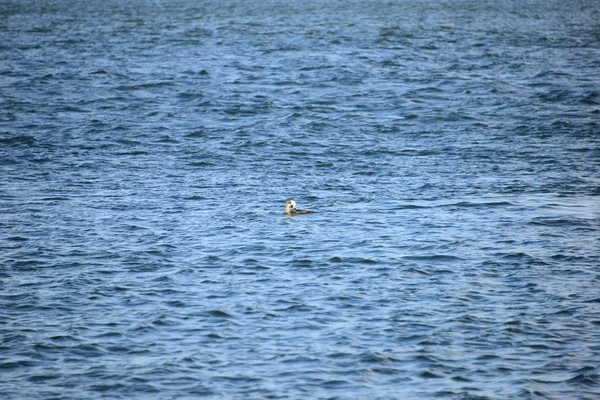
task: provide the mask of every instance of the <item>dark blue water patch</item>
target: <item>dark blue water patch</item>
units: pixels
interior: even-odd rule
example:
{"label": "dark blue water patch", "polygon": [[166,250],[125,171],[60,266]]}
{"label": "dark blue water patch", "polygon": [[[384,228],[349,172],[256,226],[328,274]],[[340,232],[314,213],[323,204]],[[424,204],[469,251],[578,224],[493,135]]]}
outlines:
{"label": "dark blue water patch", "polygon": [[565,227],[572,230],[575,229],[579,229],[594,230],[596,224],[591,220],[582,218],[572,217],[538,217],[531,221],[530,224],[535,225],[555,227]]}
{"label": "dark blue water patch", "polygon": [[20,242],[24,242],[30,240],[29,238],[20,236],[14,236],[6,238],[6,240],[11,241]]}
{"label": "dark blue water patch", "polygon": [[159,81],[157,82],[142,83],[130,84],[132,85],[119,86],[115,88],[116,90],[127,91],[142,90],[159,89],[165,87],[173,86],[177,86],[176,82],[170,81]]}
{"label": "dark blue water patch", "polygon": [[587,303],[589,302],[590,303],[600,303],[600,298],[596,298],[588,300],[584,301]]}
{"label": "dark blue water patch", "polygon": [[34,136],[24,135],[17,135],[10,137],[0,138],[0,144],[9,146],[14,147],[18,147],[23,146],[28,147],[34,145],[37,141]]}

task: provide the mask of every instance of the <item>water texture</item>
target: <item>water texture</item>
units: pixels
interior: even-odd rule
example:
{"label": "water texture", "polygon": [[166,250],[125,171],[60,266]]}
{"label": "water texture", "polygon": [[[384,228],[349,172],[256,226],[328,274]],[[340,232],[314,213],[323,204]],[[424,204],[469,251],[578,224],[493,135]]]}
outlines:
{"label": "water texture", "polygon": [[[594,0],[300,1],[4,0],[0,2],[0,391],[5,399],[181,399],[185,398],[232,399],[598,399],[600,386],[600,2]],[[282,209],[289,198],[316,214],[285,217]]]}

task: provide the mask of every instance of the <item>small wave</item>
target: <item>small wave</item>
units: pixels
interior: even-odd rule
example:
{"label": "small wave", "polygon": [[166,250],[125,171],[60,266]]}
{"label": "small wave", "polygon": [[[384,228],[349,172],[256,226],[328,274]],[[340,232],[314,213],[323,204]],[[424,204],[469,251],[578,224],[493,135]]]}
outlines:
{"label": "small wave", "polygon": [[583,301],[583,303],[600,303],[600,297],[596,298],[595,298],[588,300]]}
{"label": "small wave", "polygon": [[64,112],[83,113],[88,113],[91,111],[86,109],[69,105],[65,105],[56,109],[58,112]]}
{"label": "small wave", "polygon": [[30,146],[34,145],[37,141],[35,137],[28,135],[18,135],[13,137],[5,138],[0,138],[0,144],[4,144],[12,147],[25,146]]}
{"label": "small wave", "polygon": [[30,240],[29,238],[20,236],[13,236],[6,238],[6,240],[11,241],[21,242]]}
{"label": "small wave", "polygon": [[350,257],[344,258],[337,256],[333,257],[329,259],[330,262],[339,263],[343,262],[347,264],[378,264],[378,261],[373,259],[367,258],[362,258]]}
{"label": "small wave", "polygon": [[563,102],[573,97],[573,95],[570,91],[566,90],[552,90],[545,93],[538,95],[539,99],[544,102],[555,103],[559,102]]}
{"label": "small wave", "polygon": [[396,206],[395,205],[394,209],[399,210],[403,210],[422,209],[426,209],[431,208],[434,206],[430,206],[415,204],[401,204]]}
{"label": "small wave", "polygon": [[0,369],[4,369],[8,370],[13,369],[24,367],[28,368],[36,366],[38,363],[34,361],[28,360],[21,360],[19,361],[11,361],[0,364]]}
{"label": "small wave", "polygon": [[28,378],[29,381],[37,383],[60,378],[60,375],[56,374],[50,374],[46,375],[33,375]]}
{"label": "small wave", "polygon": [[575,376],[568,380],[567,379],[567,383],[572,385],[575,384],[578,386],[587,386],[597,388],[600,383],[600,375],[593,373],[583,373]]}
{"label": "small wave", "polygon": [[196,195],[194,196],[185,197],[184,200],[191,201],[198,201],[207,200],[210,198],[198,195]]}
{"label": "small wave", "polygon": [[550,377],[542,379],[533,379],[533,381],[541,383],[552,384],[561,384],[566,383],[570,385],[582,386],[587,387],[597,387],[600,382],[600,376],[596,373],[594,373],[595,369],[594,367],[586,366],[579,369],[573,373],[577,374],[570,378],[563,378],[562,376],[558,376]]}
{"label": "small wave", "polygon": [[145,156],[149,154],[147,151],[132,151],[130,152],[117,152],[116,155],[123,156]]}
{"label": "small wave", "polygon": [[517,205],[509,201],[503,201],[481,202],[476,202],[465,201],[461,202],[453,203],[441,205],[441,207],[448,207],[471,208],[480,208],[501,207],[514,206]]}
{"label": "small wave", "polygon": [[397,357],[390,354],[384,354],[377,352],[372,352],[368,351],[360,356],[361,362],[372,363],[385,364],[397,362],[401,361],[401,359]]}
{"label": "small wave", "polygon": [[571,76],[570,74],[563,72],[556,71],[552,70],[545,70],[533,76],[534,79],[547,78],[562,78]]}
{"label": "small wave", "polygon": [[174,301],[169,301],[165,303],[167,305],[174,308],[183,308],[187,306],[188,305],[184,302],[179,300],[172,300]]}
{"label": "small wave", "polygon": [[401,257],[406,260],[431,261],[464,261],[464,259],[456,256],[448,255],[437,254],[435,255],[431,255],[411,256],[407,256]]}
{"label": "small wave", "polygon": [[178,94],[178,97],[184,100],[191,101],[204,98],[204,94],[200,93],[196,93],[184,92]]}
{"label": "small wave", "polygon": [[581,97],[579,101],[581,104],[588,105],[600,105],[600,92],[594,91],[588,93],[582,97]]}
{"label": "small wave", "polygon": [[580,218],[570,217],[572,218],[565,217],[561,217],[557,218],[553,217],[538,217],[530,221],[529,224],[534,225],[554,227],[583,227],[593,229],[589,222]]}
{"label": "small wave", "polygon": [[131,85],[125,85],[117,86],[115,90],[126,91],[143,90],[148,89],[159,88],[164,87],[177,86],[177,83],[173,81],[159,81],[157,82],[143,83]]}
{"label": "small wave", "polygon": [[206,137],[207,134],[206,133],[204,130],[197,130],[195,131],[190,133],[185,136],[188,137],[195,138],[198,137]]}
{"label": "small wave", "polygon": [[232,318],[235,316],[234,315],[228,312],[223,310],[215,309],[216,310],[212,310],[208,311],[208,314],[213,317],[220,318]]}
{"label": "small wave", "polygon": [[67,197],[54,196],[56,197],[47,197],[40,199],[43,201],[67,201],[71,199]]}

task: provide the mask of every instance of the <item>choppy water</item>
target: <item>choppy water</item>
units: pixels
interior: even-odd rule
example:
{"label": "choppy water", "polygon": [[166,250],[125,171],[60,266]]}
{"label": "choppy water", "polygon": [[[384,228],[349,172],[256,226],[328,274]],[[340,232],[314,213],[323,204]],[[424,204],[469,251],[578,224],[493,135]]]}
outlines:
{"label": "choppy water", "polygon": [[[360,399],[452,398],[593,399],[600,395],[600,2],[594,1],[241,1],[4,1],[0,3],[0,386],[4,398],[195,398]],[[287,199],[319,213],[288,218],[282,214]]]}

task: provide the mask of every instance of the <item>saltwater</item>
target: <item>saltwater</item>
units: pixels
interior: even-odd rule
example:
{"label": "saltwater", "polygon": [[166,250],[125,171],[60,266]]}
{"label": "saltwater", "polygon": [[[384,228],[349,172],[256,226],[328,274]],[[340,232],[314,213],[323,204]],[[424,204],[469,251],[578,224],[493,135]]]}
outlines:
{"label": "saltwater", "polygon": [[[193,399],[598,399],[600,392],[600,2],[593,0],[560,1],[476,0],[312,0],[300,1],[4,0],[0,2],[0,391],[5,399]],[[287,217],[282,214],[289,199],[315,214]]]}

